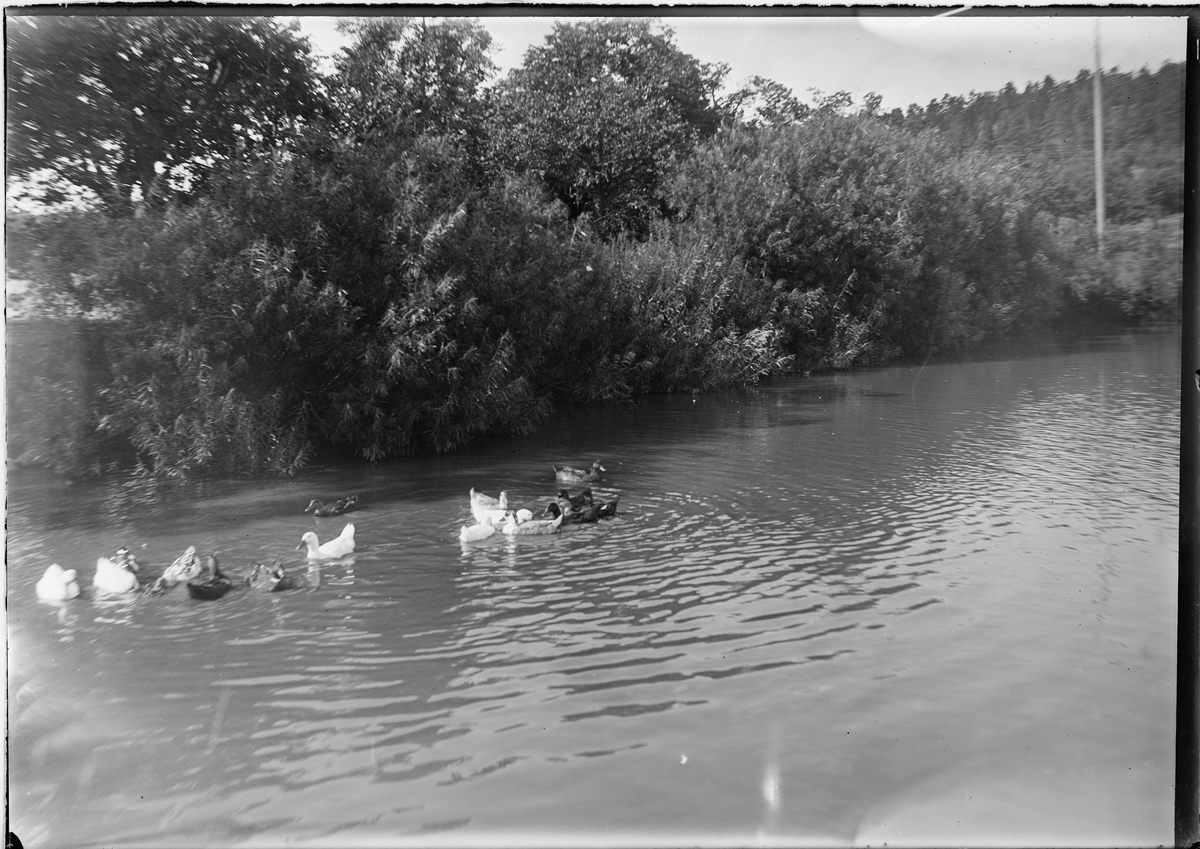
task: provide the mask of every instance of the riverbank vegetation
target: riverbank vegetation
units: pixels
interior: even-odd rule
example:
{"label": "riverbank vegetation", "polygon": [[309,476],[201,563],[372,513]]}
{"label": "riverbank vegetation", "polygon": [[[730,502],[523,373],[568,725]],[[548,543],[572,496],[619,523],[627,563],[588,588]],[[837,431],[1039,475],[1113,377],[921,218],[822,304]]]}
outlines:
{"label": "riverbank vegetation", "polygon": [[[1181,66],[1104,76],[1145,113],[1109,117],[1116,209],[1102,256],[1096,250],[1088,149],[1058,123],[1091,121],[1080,93],[1091,77],[883,113],[878,98],[813,92],[809,104],[770,79],[730,85],[728,68],[703,64],[676,48],[670,29],[642,18],[562,24],[510,74],[497,80],[486,29],[471,20],[357,19],[345,24],[350,43],[323,72],[296,33],[270,19],[122,18],[98,28],[75,18],[13,19],[9,50],[11,169],[55,211],[10,219],[9,274],[32,280],[30,310],[86,325],[93,366],[78,387],[69,375],[9,385],[24,413],[10,420],[10,454],[75,474],[103,468],[115,445],[152,475],[294,474],[321,445],[343,446],[370,460],[428,450],[451,451],[484,434],[531,434],[557,404],[625,401],[640,394],[739,386],[785,371],[840,368],[956,349],[1090,315],[1137,322],[1178,316],[1181,255]],[[162,62],[163,44],[188,61]],[[1070,150],[1042,149],[1064,137]]]}

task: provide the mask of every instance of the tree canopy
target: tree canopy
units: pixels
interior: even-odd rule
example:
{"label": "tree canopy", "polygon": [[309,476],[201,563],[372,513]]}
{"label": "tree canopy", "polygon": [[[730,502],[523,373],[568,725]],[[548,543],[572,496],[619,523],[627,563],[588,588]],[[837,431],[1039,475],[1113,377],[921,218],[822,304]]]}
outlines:
{"label": "tree canopy", "polygon": [[523,63],[500,86],[497,109],[497,133],[501,160],[511,168],[539,175],[550,190],[576,215],[587,213],[601,234],[644,233],[660,206],[659,187],[670,161],[686,157],[698,141],[709,137],[719,128],[722,115],[715,97],[728,68],[704,64],[675,47],[671,28],[656,29],[645,19],[613,19],[585,23],[557,24],[542,46],[530,48]]}
{"label": "tree canopy", "polygon": [[787,87],[775,81],[755,75],[745,85],[725,98],[724,105],[734,119],[751,127],[770,127],[798,123],[811,112],[811,108],[801,103]]}
{"label": "tree canopy", "polygon": [[[1002,154],[1020,165],[1040,187],[1043,207],[1067,216],[1087,216],[1094,209],[1093,82],[1090,71],[1082,70],[1071,81],[1056,81],[1050,76],[1019,91],[1010,83],[997,93],[972,93],[966,97],[946,95],[924,107],[912,104],[903,115],[896,111],[891,120],[911,132],[933,131],[957,153],[976,151]],[[1130,223],[1152,216],[1182,212],[1182,160],[1184,64],[1168,62],[1153,73],[1145,67],[1136,72],[1104,71],[1102,81],[1104,143],[1107,192],[1107,214],[1115,221]]]}
{"label": "tree canopy", "polygon": [[167,16],[39,16],[8,18],[8,165],[12,175],[25,178],[48,168],[59,181],[92,191],[110,212],[128,212],[135,197],[149,198],[167,195],[172,178],[243,150],[272,145],[294,119],[314,115],[318,102],[306,41],[271,18]]}
{"label": "tree canopy", "polygon": [[341,129],[363,141],[373,137],[408,138],[427,133],[464,141],[482,123],[481,87],[496,68],[488,57],[492,36],[476,22],[468,19],[447,19],[435,21],[421,18],[354,18],[339,24],[339,30],[354,39],[335,59],[335,72],[329,82],[331,101]]}

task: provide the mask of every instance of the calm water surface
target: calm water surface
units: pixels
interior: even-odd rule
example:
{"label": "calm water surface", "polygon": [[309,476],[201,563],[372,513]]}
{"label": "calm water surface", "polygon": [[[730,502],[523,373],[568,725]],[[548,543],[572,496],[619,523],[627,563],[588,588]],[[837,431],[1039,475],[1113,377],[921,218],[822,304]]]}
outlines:
{"label": "calm water surface", "polygon": [[[671,843],[1143,845],[1171,844],[1177,505],[1179,332],[1168,331],[1115,336],[963,364],[926,364],[784,380],[736,394],[648,399],[629,409],[568,411],[535,438],[492,442],[455,456],[320,469],[288,482],[232,482],[153,492],[132,484],[67,485],[24,471],[9,478],[8,597],[11,827],[27,846]],[[309,498],[360,493],[355,556],[310,572],[315,587],[276,595],[242,589],[214,603],[193,602],[181,586],[157,597],[97,600],[89,587],[96,557],[127,543],[155,576],[189,545],[218,553],[231,572],[276,557],[302,575],[301,533],[335,536],[344,522],[302,513]],[[549,537],[458,542],[471,486],[533,507],[554,494],[552,463],[598,459],[609,469],[596,492],[622,499],[615,520]],[[60,606],[36,601],[33,586],[51,561],[82,571],[85,595]]]}

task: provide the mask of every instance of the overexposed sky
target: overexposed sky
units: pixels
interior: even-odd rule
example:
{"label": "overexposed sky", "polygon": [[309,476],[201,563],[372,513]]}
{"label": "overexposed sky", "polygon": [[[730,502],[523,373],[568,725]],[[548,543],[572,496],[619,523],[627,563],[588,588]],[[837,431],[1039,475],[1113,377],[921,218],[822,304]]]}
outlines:
{"label": "overexposed sky", "polygon": [[[836,18],[734,15],[721,17],[665,16],[659,20],[675,30],[676,45],[703,62],[725,62],[731,69],[726,81],[733,88],[755,74],[786,84],[802,100],[809,100],[808,89],[852,92],[857,104],[868,91],[882,95],[884,109],[927,103],[946,94],[995,91],[1011,80],[1019,89],[1048,75],[1063,81],[1094,65],[1095,28],[1099,20],[1102,67],[1134,71],[1144,66],[1156,71],[1165,61],[1183,60],[1187,19],[1181,16],[1100,17],[1054,16],[1034,12],[1013,16],[982,17],[876,14],[864,7],[854,16]],[[583,20],[582,16],[545,17],[482,15],[486,8],[463,10],[478,17],[495,39],[494,59],[503,73],[520,64],[529,45],[542,44],[556,20]],[[341,43],[332,18],[302,18],[302,28],[318,53],[333,53]]]}

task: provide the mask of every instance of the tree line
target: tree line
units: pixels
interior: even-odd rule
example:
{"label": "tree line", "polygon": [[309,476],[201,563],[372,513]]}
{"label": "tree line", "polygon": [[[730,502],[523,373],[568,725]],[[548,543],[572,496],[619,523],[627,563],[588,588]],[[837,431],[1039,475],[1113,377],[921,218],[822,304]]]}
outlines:
{"label": "tree line", "polygon": [[[1009,135],[995,110],[984,133],[976,97],[961,108],[882,113],[873,94],[856,107],[849,94],[813,92],[809,103],[770,79],[728,85],[729,67],[702,63],[677,48],[671,28],[642,18],[560,23],[510,74],[498,77],[486,28],[473,19],[359,18],[339,24],[349,42],[323,71],[296,30],[268,17],[50,17],[9,18],[9,165],[23,192],[58,211],[10,219],[9,272],[33,281],[36,308],[92,327],[105,368],[80,420],[49,412],[17,437],[26,456],[68,473],[107,468],[109,456],[132,457],[141,472],[162,476],[295,473],[321,446],[342,446],[368,459],[462,447],[483,434],[531,434],[557,404],[625,401],[640,394],[744,385],[775,373],[866,364],[950,350],[1051,324],[1086,311],[1132,319],[1171,317],[1178,309],[1179,220],[1166,195],[1150,197],[1111,237],[1110,255],[1097,258],[1090,216],[1038,171],[1055,163],[1017,155],[995,139]],[[1180,101],[1156,95],[1146,107],[1164,127],[1179,120]],[[1168,163],[1171,140],[1155,148]]]}
{"label": "tree line", "polygon": [[[1056,81],[1052,76],[1027,84],[1022,93],[1010,82],[1002,90],[963,97],[946,95],[924,107],[912,104],[905,113],[895,109],[887,116],[890,121],[913,131],[934,130],[956,151],[977,150],[1000,154],[1017,162],[1044,185],[1043,202],[1049,212],[1083,218],[1095,209],[1095,184],[1093,178],[1093,72],[1082,68],[1072,81]],[[1185,79],[1183,63],[1170,61],[1154,71],[1144,67],[1132,73],[1112,68],[1101,73],[1102,111],[1106,173],[1106,212],[1110,220],[1123,224],[1182,213],[1183,89]]]}

